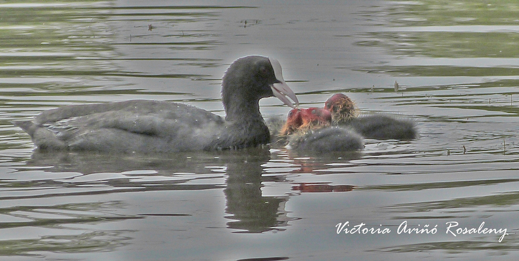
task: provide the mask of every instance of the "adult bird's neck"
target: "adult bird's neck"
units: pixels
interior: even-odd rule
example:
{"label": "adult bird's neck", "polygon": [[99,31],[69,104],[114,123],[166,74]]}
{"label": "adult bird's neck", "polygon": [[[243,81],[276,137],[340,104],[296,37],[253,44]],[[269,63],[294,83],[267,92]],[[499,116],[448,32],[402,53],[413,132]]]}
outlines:
{"label": "adult bird's neck", "polygon": [[262,115],[261,115],[259,107],[259,100],[252,100],[248,101],[243,99],[231,98],[226,103],[224,102],[226,117],[225,119],[228,121],[263,121]]}
{"label": "adult bird's neck", "polygon": [[224,77],[222,89],[222,101],[225,109],[227,121],[257,121],[255,120],[263,121],[263,119],[259,107],[259,101],[260,97],[248,92],[249,88],[243,87],[252,85],[252,82],[242,80],[231,77]]}

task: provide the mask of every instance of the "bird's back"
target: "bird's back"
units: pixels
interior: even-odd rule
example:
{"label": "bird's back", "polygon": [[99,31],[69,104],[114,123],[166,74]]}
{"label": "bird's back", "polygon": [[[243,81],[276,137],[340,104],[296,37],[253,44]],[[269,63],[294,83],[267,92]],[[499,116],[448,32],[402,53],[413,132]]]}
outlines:
{"label": "bird's back", "polygon": [[209,112],[189,105],[167,102],[139,100],[102,104],[81,105],[67,106],[43,112],[32,121],[24,121],[14,123],[29,134],[37,146],[42,149],[94,150],[112,152],[168,152],[192,150],[201,150],[214,139],[220,129],[224,128],[225,122],[221,117]]}

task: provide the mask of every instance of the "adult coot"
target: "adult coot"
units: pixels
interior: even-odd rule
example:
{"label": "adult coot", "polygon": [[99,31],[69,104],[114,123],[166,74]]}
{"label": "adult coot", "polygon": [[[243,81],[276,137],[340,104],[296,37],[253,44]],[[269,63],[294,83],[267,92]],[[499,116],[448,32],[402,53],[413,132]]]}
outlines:
{"label": "adult coot", "polygon": [[417,132],[413,122],[405,120],[398,120],[386,115],[374,115],[357,117],[358,112],[357,111],[352,100],[348,96],[339,93],[334,95],[327,100],[324,107],[327,110],[332,114],[332,123],[342,126],[348,126],[366,138],[379,139],[389,139],[408,140],[416,138]]}
{"label": "adult coot", "polygon": [[188,105],[162,101],[135,100],[102,104],[66,106],[41,113],[32,121],[18,121],[14,123],[29,134],[37,147],[43,150],[88,150],[108,152],[140,152],[144,153],[231,149],[255,146],[269,143],[270,139],[269,133],[259,109],[259,99],[267,97],[275,96],[289,106],[294,107],[289,98],[298,104],[297,97],[284,81],[280,65],[277,60],[259,56],[248,56],[234,61],[223,76],[222,89],[222,99],[226,114],[225,119],[210,112]]}

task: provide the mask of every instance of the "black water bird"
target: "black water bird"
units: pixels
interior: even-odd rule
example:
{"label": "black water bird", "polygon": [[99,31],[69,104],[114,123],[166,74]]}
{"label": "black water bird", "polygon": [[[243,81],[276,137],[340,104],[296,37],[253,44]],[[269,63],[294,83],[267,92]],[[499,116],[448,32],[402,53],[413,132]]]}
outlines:
{"label": "black water bird", "polygon": [[19,121],[13,122],[30,135],[35,145],[41,150],[57,150],[119,152],[128,153],[137,152],[144,153],[235,149],[255,146],[270,143],[269,131],[260,113],[259,99],[275,96],[289,106],[295,107],[288,97],[297,105],[298,101],[294,93],[286,84],[283,78],[280,64],[277,60],[260,56],[247,56],[233,62],[223,77],[222,86],[222,99],[226,114],[224,118],[199,108],[188,105],[163,101],[137,100],[100,104],[66,106],[42,112],[31,121]]}

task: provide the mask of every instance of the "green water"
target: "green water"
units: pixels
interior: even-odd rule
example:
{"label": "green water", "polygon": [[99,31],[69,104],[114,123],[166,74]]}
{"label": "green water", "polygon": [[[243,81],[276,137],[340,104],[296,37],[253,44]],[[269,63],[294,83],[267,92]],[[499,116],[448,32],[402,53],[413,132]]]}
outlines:
{"label": "green water", "polygon": [[[400,260],[405,259],[512,260],[518,257],[519,164],[518,131],[519,80],[518,71],[519,4],[514,1],[347,1],[282,1],[222,1],[217,4],[201,1],[149,1],[1,1],[0,8],[0,253],[1,260]],[[232,60],[248,54],[261,54],[278,58],[289,86],[296,92],[303,107],[321,106],[332,93],[344,92],[354,100],[364,114],[383,113],[415,121],[420,134],[417,140],[403,142],[367,140],[364,152],[321,155],[298,153],[279,147],[214,153],[196,152],[161,155],[104,155],[85,153],[37,153],[27,134],[12,125],[12,120],[29,119],[42,111],[64,105],[142,99],[164,100],[187,103],[223,115],[220,97],[221,77]],[[350,227],[364,223],[367,228],[389,228],[390,234],[337,233],[336,224],[349,221]],[[274,98],[261,101],[263,116],[285,116],[290,110]],[[437,228],[437,233],[397,233],[403,223],[409,228]],[[455,221],[468,232],[455,235],[446,230],[450,221]],[[508,229],[501,242],[502,233],[476,233],[479,227]]]}

